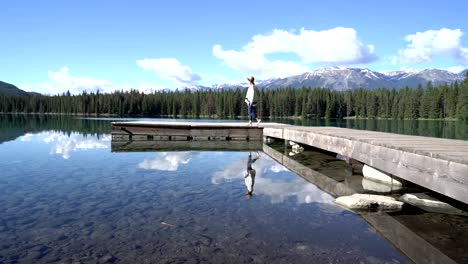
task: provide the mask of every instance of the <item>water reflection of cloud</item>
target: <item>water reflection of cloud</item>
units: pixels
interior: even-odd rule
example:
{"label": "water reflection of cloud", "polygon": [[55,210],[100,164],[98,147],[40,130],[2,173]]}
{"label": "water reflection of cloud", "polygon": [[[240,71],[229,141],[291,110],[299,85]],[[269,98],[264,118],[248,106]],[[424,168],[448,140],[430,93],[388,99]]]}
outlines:
{"label": "water reflection of cloud", "polygon": [[191,152],[161,152],[155,158],[151,159],[144,159],[140,164],[139,162],[138,167],[143,169],[150,170],[173,171],[177,171],[180,164],[186,164],[190,162],[191,158]]}
{"label": "water reflection of cloud", "polygon": [[[224,181],[230,181],[240,179],[239,177],[241,177],[246,170],[246,161],[240,160],[231,163],[230,166],[226,167],[225,169],[221,171],[217,171],[212,174],[212,184],[219,184],[223,182]],[[260,164],[262,162],[258,161],[254,164],[256,165]],[[257,168],[257,166],[253,167]]]}
{"label": "water reflection of cloud", "polygon": [[104,135],[100,137],[93,135],[84,135],[79,133],[75,133],[53,132],[48,131],[46,132],[42,132],[35,134],[27,133],[19,139],[23,142],[31,142],[29,141],[43,142],[47,144],[54,144],[50,150],[50,154],[56,154],[60,155],[65,159],[69,159],[71,156],[71,152],[82,150],[95,149],[102,148],[100,149],[110,148],[111,136],[109,135]]}
{"label": "water reflection of cloud", "polygon": [[20,141],[24,142],[28,142],[32,140],[34,138],[34,134],[30,133],[26,133],[26,134],[20,137]]}
{"label": "water reflection of cloud", "polygon": [[75,133],[68,135],[62,134],[52,134],[45,138],[44,142],[48,143],[55,142],[57,143],[51,148],[50,154],[60,154],[65,159],[69,159],[71,155],[70,153],[79,150],[97,149],[99,148],[103,149],[105,148],[109,148],[109,146],[111,139],[110,135],[105,135],[100,138],[93,136],[85,136]]}
{"label": "water reflection of cloud", "polygon": [[256,194],[263,194],[271,197],[271,203],[280,203],[284,201],[290,197],[295,197],[298,204],[307,203],[311,203],[315,202],[320,203],[330,203],[334,200],[332,196],[324,192],[319,189],[314,185],[309,183],[298,177],[291,181],[275,181],[271,179],[267,178],[256,178]]}
{"label": "water reflection of cloud", "polygon": [[[255,162],[252,166],[257,171],[254,189],[254,194],[261,195],[265,195],[270,197],[272,203],[280,203],[293,196],[298,204],[307,203],[332,203],[334,199],[332,196],[324,192],[312,184],[307,182],[298,176],[293,174],[289,170],[266,155],[262,155],[260,159]],[[247,154],[244,160],[236,161],[232,163],[222,171],[213,172],[211,180],[213,184],[219,184],[225,181],[231,181],[243,179],[243,174],[246,170]]]}
{"label": "water reflection of cloud", "polygon": [[277,163],[275,164],[268,169],[273,172],[278,173],[282,171],[287,171],[289,170],[282,165]]}

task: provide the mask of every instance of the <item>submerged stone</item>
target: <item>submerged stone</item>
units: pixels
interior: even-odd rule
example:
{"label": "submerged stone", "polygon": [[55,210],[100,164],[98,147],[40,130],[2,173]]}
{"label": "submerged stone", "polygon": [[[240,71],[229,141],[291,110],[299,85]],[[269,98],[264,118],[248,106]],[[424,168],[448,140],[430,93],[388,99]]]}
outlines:
{"label": "submerged stone", "polygon": [[407,193],[400,197],[400,201],[407,203],[426,211],[431,212],[447,214],[458,215],[468,216],[468,212],[456,208],[451,205],[441,201],[424,193]]}
{"label": "submerged stone", "polygon": [[390,193],[394,191],[397,191],[402,189],[402,185],[397,185],[399,184],[394,185],[390,184],[386,184],[381,182],[376,181],[365,178],[363,178],[362,181],[362,186],[364,190],[369,191],[380,193]]}
{"label": "submerged stone", "polygon": [[364,165],[362,169],[363,176],[374,181],[376,181],[395,186],[402,186],[402,183],[390,175],[367,165]]}
{"label": "submerged stone", "polygon": [[292,146],[292,151],[296,153],[300,153],[304,151],[304,149],[301,145],[297,144]]}
{"label": "submerged stone", "polygon": [[350,196],[345,196],[339,197],[335,199],[335,203],[354,210],[366,210],[370,209],[387,210],[401,210],[403,203],[399,201],[394,198],[381,195],[363,194],[354,194]]}

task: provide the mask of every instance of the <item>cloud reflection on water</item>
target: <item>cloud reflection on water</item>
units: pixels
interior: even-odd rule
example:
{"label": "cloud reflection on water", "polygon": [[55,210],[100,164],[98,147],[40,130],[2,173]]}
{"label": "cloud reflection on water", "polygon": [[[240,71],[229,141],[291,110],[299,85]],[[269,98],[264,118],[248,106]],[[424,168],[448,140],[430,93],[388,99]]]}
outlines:
{"label": "cloud reflection on water", "polygon": [[21,137],[20,141],[24,142],[37,141],[43,142],[49,144],[54,143],[50,150],[50,155],[54,154],[61,155],[65,159],[69,159],[72,152],[80,150],[97,149],[105,149],[110,148],[111,136],[109,135],[104,135],[101,137],[90,135],[85,135],[78,133],[74,133],[52,132],[48,131],[35,134],[28,133]]}
{"label": "cloud reflection on water", "polygon": [[69,159],[72,152],[79,150],[98,149],[98,148],[103,149],[109,148],[111,139],[110,135],[106,135],[99,139],[93,136],[88,136],[86,137],[81,134],[73,133],[68,136],[64,134],[54,135],[45,139],[44,142],[57,142],[51,149],[50,153],[62,155],[63,159]]}
{"label": "cloud reflection on water", "polygon": [[30,133],[27,133],[25,134],[19,138],[20,140],[20,141],[24,142],[28,142],[32,140],[34,138],[34,134]]}
{"label": "cloud reflection on water", "polygon": [[162,152],[157,154],[157,157],[150,159],[144,159],[140,164],[139,162],[138,167],[143,169],[150,170],[173,171],[177,171],[180,164],[187,164],[190,162],[192,154],[189,152]]}

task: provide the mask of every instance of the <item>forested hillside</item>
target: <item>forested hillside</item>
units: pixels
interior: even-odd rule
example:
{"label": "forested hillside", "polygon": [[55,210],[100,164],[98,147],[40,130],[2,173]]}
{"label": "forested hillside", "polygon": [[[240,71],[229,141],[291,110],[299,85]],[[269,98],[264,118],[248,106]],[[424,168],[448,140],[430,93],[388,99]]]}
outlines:
{"label": "forested hillside", "polygon": [[27,95],[27,92],[24,91],[11,84],[4,82],[0,81],[0,95],[5,95],[9,96],[13,95],[17,96],[18,95]]}

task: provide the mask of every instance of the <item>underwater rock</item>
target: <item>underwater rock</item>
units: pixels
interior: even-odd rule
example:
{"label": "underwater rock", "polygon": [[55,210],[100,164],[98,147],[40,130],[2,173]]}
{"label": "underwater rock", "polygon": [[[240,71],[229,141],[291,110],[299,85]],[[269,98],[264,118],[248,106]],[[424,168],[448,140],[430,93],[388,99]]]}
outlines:
{"label": "underwater rock", "polygon": [[363,177],[362,182],[362,186],[364,190],[369,191],[380,193],[389,193],[403,189],[401,183],[400,185],[396,184],[397,185],[387,184],[371,180]]}
{"label": "underwater rock", "polygon": [[451,205],[444,202],[438,200],[424,193],[407,193],[401,196],[399,200],[412,205],[428,212],[442,213],[445,214],[459,215],[468,216],[468,212],[456,208]]}
{"label": "underwater rock", "polygon": [[399,201],[394,198],[380,195],[364,194],[354,194],[350,196],[345,196],[339,197],[335,199],[335,203],[336,203],[350,209],[357,210],[366,210],[370,209],[387,210],[401,210],[403,203]]}
{"label": "underwater rock", "polygon": [[295,145],[293,145],[292,148],[292,152],[296,153],[300,153],[304,151],[304,149],[301,145],[297,144]]}
{"label": "underwater rock", "polygon": [[362,167],[362,172],[364,177],[372,180],[395,186],[402,186],[402,183],[391,176],[390,175],[380,171],[367,165],[364,165],[363,169]]}

